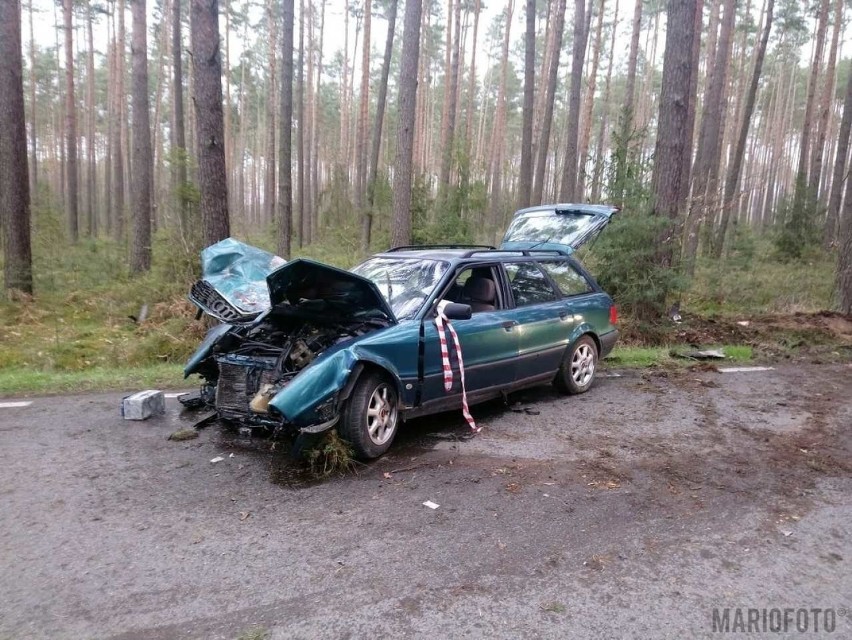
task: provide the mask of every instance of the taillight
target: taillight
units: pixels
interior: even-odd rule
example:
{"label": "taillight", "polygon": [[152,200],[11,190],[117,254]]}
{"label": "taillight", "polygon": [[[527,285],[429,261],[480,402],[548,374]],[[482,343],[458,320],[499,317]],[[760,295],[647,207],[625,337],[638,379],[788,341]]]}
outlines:
{"label": "taillight", "polygon": [[616,306],[612,305],[610,308],[609,321],[611,325],[615,325],[618,320],[618,315]]}

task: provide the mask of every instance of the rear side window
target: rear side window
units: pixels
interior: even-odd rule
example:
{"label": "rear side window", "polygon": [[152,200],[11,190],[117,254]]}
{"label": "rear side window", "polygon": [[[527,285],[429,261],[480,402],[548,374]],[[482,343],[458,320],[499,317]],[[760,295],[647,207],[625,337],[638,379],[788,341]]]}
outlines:
{"label": "rear side window", "polygon": [[561,293],[566,296],[572,296],[590,292],[592,289],[586,278],[581,274],[567,261],[560,262],[542,262],[541,265],[557,286]]}
{"label": "rear side window", "polygon": [[527,262],[525,263],[508,263],[504,265],[510,282],[510,287],[517,307],[524,306],[552,301],[558,298],[541,269],[535,263]]}

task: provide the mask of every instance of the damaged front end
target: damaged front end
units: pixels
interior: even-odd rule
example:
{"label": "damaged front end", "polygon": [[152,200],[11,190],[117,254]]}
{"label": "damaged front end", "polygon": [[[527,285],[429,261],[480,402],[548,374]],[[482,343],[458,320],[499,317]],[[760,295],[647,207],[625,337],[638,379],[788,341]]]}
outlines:
{"label": "damaged front end", "polygon": [[[240,285],[239,279],[249,272],[254,280],[270,265],[274,265],[271,255],[256,249],[235,251],[242,244],[229,238],[226,248],[241,261],[242,269],[229,271],[227,262],[215,250],[218,245],[207,248],[204,257],[218,258],[219,280],[203,279],[193,287],[189,297],[200,309],[224,323],[212,328],[185,367],[185,376],[197,373],[205,380],[199,401],[215,410],[218,417],[242,428],[251,428],[280,433],[316,433],[334,426],[338,418],[338,398],[355,365],[352,355],[342,353],[360,337],[396,323],[392,313],[372,283],[354,274],[308,260],[294,260],[266,273],[266,297],[257,295],[256,282],[249,287]],[[232,292],[252,291],[252,308],[240,304]],[[255,261],[246,269],[246,255]],[[197,294],[202,291],[207,295],[202,299]]]}

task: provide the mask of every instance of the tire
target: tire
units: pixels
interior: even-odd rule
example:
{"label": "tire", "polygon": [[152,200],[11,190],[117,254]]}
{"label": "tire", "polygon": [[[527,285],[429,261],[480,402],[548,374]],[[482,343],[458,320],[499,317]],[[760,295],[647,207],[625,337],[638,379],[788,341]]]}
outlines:
{"label": "tire", "polygon": [[555,385],[560,392],[570,395],[580,394],[589,390],[593,384],[597,370],[598,350],[595,342],[589,334],[582,336],[573,343],[566,351],[561,365],[554,380]]}
{"label": "tire", "polygon": [[386,376],[373,371],[367,371],[359,378],[345,406],[338,431],[341,437],[350,443],[357,457],[361,459],[372,459],[380,457],[389,449],[396,434],[401,420],[399,397],[395,384]]}

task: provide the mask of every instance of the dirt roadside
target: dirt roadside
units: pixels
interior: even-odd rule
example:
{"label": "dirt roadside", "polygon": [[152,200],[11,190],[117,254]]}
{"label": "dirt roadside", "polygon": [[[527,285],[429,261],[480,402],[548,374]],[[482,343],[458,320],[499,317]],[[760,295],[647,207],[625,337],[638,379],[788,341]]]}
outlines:
{"label": "dirt roadside", "polygon": [[[711,638],[713,607],[820,607],[843,611],[834,634],[807,633],[807,637],[852,637],[852,570],[852,364],[794,364],[759,373],[663,372],[606,377],[587,395],[566,399],[544,388],[513,397],[510,409],[496,402],[473,409],[485,431],[471,439],[460,416],[446,415],[410,423],[388,456],[351,475],[317,484],[300,484],[263,441],[244,442],[214,426],[189,442],[167,442],[166,436],[192,421],[169,399],[167,417],[138,424],[117,418],[120,393],[34,399],[31,406],[0,410],[0,566],[0,638],[235,638],[251,628],[266,630],[270,638],[452,637]],[[441,505],[434,511],[422,505],[427,499]]]}

